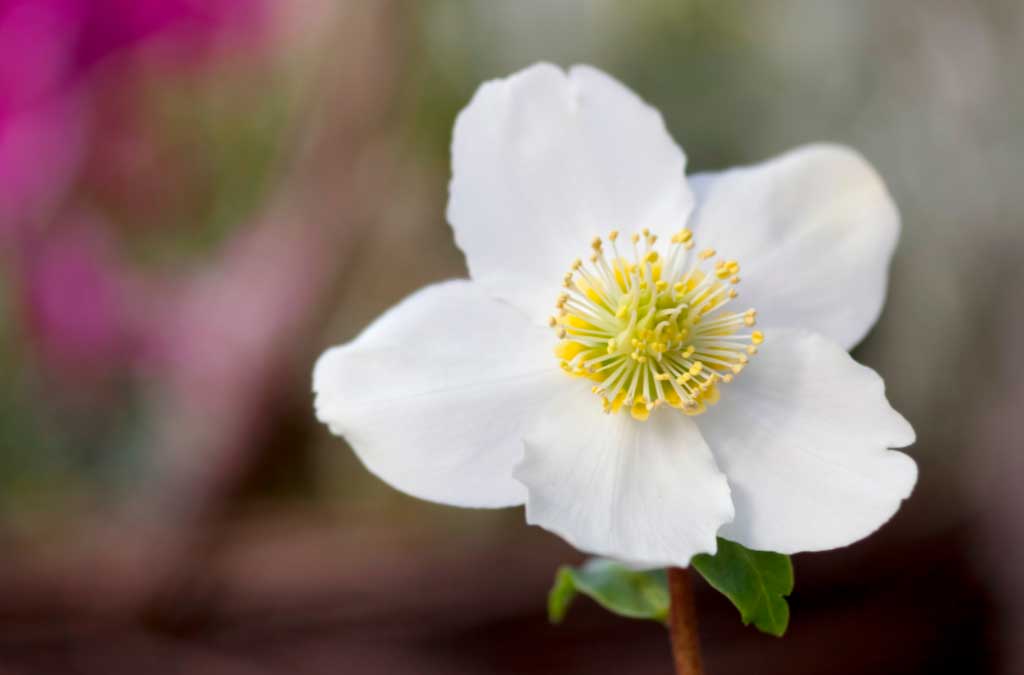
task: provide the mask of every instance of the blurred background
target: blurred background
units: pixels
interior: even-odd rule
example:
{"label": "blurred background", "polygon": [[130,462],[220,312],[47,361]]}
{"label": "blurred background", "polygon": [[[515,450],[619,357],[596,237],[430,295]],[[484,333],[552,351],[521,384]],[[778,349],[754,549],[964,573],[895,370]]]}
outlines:
{"label": "blurred background", "polygon": [[546,624],[545,595],[557,565],[582,558],[550,534],[525,526],[521,510],[464,511],[416,501],[376,480],[313,418],[309,371],[320,350],[353,336],[380,311],[422,284],[466,273],[444,219],[451,124],[478,84],[540,60],[593,63],[618,77],[660,109],[696,171],[754,162],[808,141],[831,140],[856,146],[881,171],[902,210],[904,228],[883,320],[855,355],[885,376],[891,401],[915,424],[921,481],[912,499],[880,533],[850,549],[796,556],[791,632],[781,641],[742,627],[731,604],[703,585],[697,590],[708,673],[1024,673],[1024,429],[1024,322],[1019,289],[1024,282],[1024,87],[1024,5],[1017,0],[912,2],[527,0],[503,3],[480,0],[0,0],[0,618],[0,673],[670,673],[669,649],[663,627],[614,617],[579,599],[562,627]]}

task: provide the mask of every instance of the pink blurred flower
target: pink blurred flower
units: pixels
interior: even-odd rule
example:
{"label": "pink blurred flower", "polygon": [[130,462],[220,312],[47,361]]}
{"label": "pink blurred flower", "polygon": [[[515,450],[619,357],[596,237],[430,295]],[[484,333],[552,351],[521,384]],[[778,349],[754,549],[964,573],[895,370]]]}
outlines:
{"label": "pink blurred flower", "polygon": [[0,0],[0,237],[5,237],[15,227],[32,220],[67,182],[78,155],[81,127],[81,117],[76,94],[67,85],[67,72],[70,66],[69,38],[75,31],[71,17],[54,1]]}
{"label": "pink blurred flower", "polygon": [[87,374],[106,371],[113,362],[124,362],[132,356],[132,330],[127,320],[128,278],[117,263],[107,242],[92,223],[83,222],[29,246],[22,258],[23,303],[27,328],[43,360],[69,374]]}
{"label": "pink blurred flower", "polygon": [[[69,374],[97,374],[128,365],[137,343],[126,274],[106,236],[111,232],[104,221],[60,219],[70,206],[68,197],[94,149],[131,133],[122,126],[105,124],[101,102],[109,89],[130,91],[132,81],[151,75],[148,65],[169,67],[198,65],[222,44],[238,45],[237,37],[259,36],[265,0],[0,0],[0,253],[11,257],[27,329],[43,361]],[[105,137],[112,127],[115,138]]]}
{"label": "pink blurred flower", "polygon": [[46,217],[47,207],[52,207],[65,192],[81,157],[88,125],[88,78],[96,65],[119,52],[159,40],[161,55],[183,65],[204,57],[221,37],[257,33],[265,7],[261,0],[0,0],[0,239],[7,238],[14,229],[23,229]]}
{"label": "pink blurred flower", "polygon": [[66,4],[72,4],[77,8],[81,29],[75,59],[80,67],[86,67],[115,51],[157,37],[163,39],[176,55],[187,59],[202,52],[218,39],[229,33],[247,32],[257,27],[264,13],[264,3],[259,0],[62,0]]}

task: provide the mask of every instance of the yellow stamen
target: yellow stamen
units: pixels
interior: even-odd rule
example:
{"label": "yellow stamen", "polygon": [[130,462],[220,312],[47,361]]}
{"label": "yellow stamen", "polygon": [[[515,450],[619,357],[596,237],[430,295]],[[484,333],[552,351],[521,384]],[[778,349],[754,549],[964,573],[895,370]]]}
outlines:
{"label": "yellow stamen", "polygon": [[566,291],[557,296],[556,314],[547,320],[560,339],[554,350],[561,368],[568,374],[593,380],[591,391],[600,398],[604,412],[612,414],[626,407],[634,419],[645,421],[656,408],[664,404],[689,415],[700,414],[720,399],[720,386],[741,372],[764,338],[760,331],[746,332],[756,321],[755,310],[735,311],[729,305],[738,297],[739,263],[733,259],[708,262],[718,254],[710,247],[693,256],[689,251],[694,247],[693,234],[687,228],[670,235],[667,251],[654,249],[658,236],[646,229],[632,235],[633,259],[625,259],[615,246],[619,231],[608,233],[611,255],[606,257],[601,237],[592,238],[589,265],[577,258],[562,280]]}

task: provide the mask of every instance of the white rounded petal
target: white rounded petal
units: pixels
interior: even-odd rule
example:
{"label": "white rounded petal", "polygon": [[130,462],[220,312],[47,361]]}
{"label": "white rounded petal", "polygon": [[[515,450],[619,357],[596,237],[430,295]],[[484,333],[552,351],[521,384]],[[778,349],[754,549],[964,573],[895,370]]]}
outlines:
{"label": "white rounded petal", "polygon": [[521,504],[527,493],[511,474],[522,455],[522,431],[526,422],[551,393],[559,378],[565,377],[557,367],[549,332],[532,325],[519,311],[488,296],[472,282],[459,280],[432,285],[416,292],[385,313],[352,342],[326,351],[318,360],[313,375],[317,417],[336,434],[344,436],[367,468],[395,488],[423,499],[460,506],[495,507]]}
{"label": "white rounded petal", "polygon": [[560,282],[575,258],[586,258],[592,238],[615,229],[631,230],[645,228],[667,233],[682,228],[693,204],[684,176],[685,156],[670,137],[659,113],[610,76],[590,67],[574,66],[568,73],[550,64],[537,64],[507,78],[484,83],[456,120],[452,145],[453,174],[447,215],[458,245],[466,255],[470,276],[490,293],[517,305],[537,320],[545,320],[560,292]]}
{"label": "white rounded petal", "polygon": [[745,370],[731,384],[723,386],[719,403],[697,419],[700,429],[729,480],[736,509],[736,518],[722,529],[721,536],[754,549],[788,553],[829,549],[848,545],[874,532],[894,514],[916,483],[917,469],[911,457],[889,449],[913,444],[915,436],[910,424],[887,403],[882,379],[872,370],[856,363],[843,348],[823,336],[801,331],[772,332]]}
{"label": "white rounded petal", "polygon": [[699,247],[714,247],[723,257],[737,259],[741,266],[740,302],[756,308],[762,325],[807,329],[826,335],[849,349],[863,338],[879,316],[885,298],[888,270],[900,229],[899,213],[880,177],[861,155],[850,149],[833,145],[807,145],[758,165],[691,177],[691,184],[698,198],[691,226]]}
{"label": "white rounded petal", "polygon": [[716,531],[734,515],[729,487],[692,419],[672,409],[656,409],[645,423],[636,421],[627,413],[604,415],[598,400],[579,380],[570,382],[525,437],[525,457],[515,474],[529,489],[526,505],[527,521],[555,532],[580,550],[624,560],[641,567],[687,566],[693,554],[716,551]]}

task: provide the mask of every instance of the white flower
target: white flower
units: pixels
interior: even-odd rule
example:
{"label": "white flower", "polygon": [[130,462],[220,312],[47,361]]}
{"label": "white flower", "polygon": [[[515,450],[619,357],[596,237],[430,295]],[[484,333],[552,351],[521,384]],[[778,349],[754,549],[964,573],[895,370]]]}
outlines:
{"label": "white flower", "polygon": [[842,547],[873,532],[893,515],[916,481],[916,465],[907,455],[890,450],[914,442],[914,430],[887,402],[881,377],[846,354],[874,324],[884,301],[887,270],[899,231],[899,216],[880,178],[860,155],[839,146],[808,145],[756,166],[684,177],[685,155],[669,136],[660,115],[621,84],[589,66],[561,69],[544,63],[482,86],[455,123],[448,218],[467,259],[471,280],[452,280],[421,289],[385,313],[352,342],[326,351],[314,369],[317,417],[347,439],[369,470],[405,493],[466,508],[526,505],[527,519],[564,537],[579,549],[651,566],[686,565],[695,553],[715,551],[717,534],[755,549],[787,553]]}

